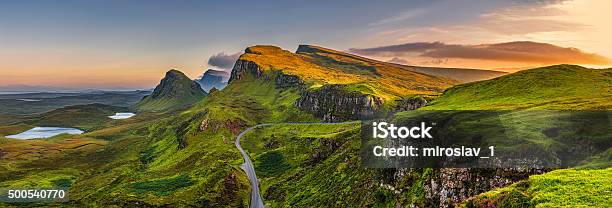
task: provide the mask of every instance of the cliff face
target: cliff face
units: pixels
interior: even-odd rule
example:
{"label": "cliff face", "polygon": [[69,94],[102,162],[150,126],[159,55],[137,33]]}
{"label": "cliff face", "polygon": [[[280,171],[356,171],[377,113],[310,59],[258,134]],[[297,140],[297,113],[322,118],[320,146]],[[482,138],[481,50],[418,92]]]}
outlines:
{"label": "cliff face", "polygon": [[395,108],[398,110],[405,110],[403,111],[410,110],[414,110],[416,109],[424,106],[427,105],[428,101],[425,99],[421,97],[417,96],[418,97],[415,97],[404,99],[397,101],[397,105]]}
{"label": "cliff face", "polygon": [[297,76],[285,74],[279,70],[270,71],[269,73],[265,73],[258,64],[252,61],[244,60],[239,59],[235,64],[230,77],[230,82],[237,80],[243,79],[247,76],[251,76],[258,79],[271,80],[269,79],[274,78],[274,81],[277,88],[300,87],[304,84],[302,80]]}
{"label": "cliff face", "polygon": [[402,201],[400,199],[408,194],[412,196],[414,201],[403,202],[399,203],[401,207],[453,207],[473,196],[526,179],[531,175],[546,173],[547,169],[525,169],[491,168],[487,169],[469,168],[442,168],[438,169],[387,169],[380,174],[374,177],[383,179],[378,181],[379,187],[392,191],[395,196],[396,200]]}
{"label": "cliff face", "polygon": [[[351,92],[344,89],[342,85],[331,85],[329,84],[315,90],[303,90],[299,99],[293,104],[299,109],[311,113],[326,122],[333,122],[349,120],[355,120],[370,117],[376,114],[382,108],[383,100],[377,97],[356,92]],[[252,61],[239,59],[235,64],[230,77],[230,83],[237,80],[244,79],[247,75],[259,79],[274,81],[277,88],[281,88],[298,87],[303,89],[304,83],[298,76],[283,73],[281,70],[276,70],[264,72],[258,64]]]}
{"label": "cliff face", "polygon": [[445,168],[434,171],[432,176],[425,181],[424,187],[426,203],[426,207],[451,207],[455,204],[463,201],[475,195],[525,179],[534,174],[540,174],[546,172],[544,169],[524,169],[520,170],[510,169],[487,169],[465,168]]}
{"label": "cliff face", "polygon": [[302,87],[304,83],[303,82],[298,76],[292,75],[287,75],[283,73],[277,71],[275,81],[276,86],[280,88],[297,87]]}
{"label": "cliff face", "polygon": [[229,83],[233,81],[242,79],[246,76],[250,74],[257,78],[258,78],[262,77],[264,73],[259,66],[255,62],[246,60],[239,59],[235,63],[230,76]]}
{"label": "cliff face", "polygon": [[326,122],[333,122],[349,120],[354,120],[366,118],[374,116],[381,108],[383,103],[382,99],[369,95],[353,92],[349,92],[340,85],[325,85],[319,89],[312,91],[304,91],[298,100],[295,102],[295,106],[304,111],[309,112],[322,119]]}

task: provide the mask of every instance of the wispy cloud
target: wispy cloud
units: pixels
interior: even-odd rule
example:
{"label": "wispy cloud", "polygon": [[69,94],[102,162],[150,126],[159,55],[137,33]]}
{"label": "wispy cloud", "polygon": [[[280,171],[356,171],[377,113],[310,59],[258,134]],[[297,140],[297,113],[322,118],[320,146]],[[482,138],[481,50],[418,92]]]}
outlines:
{"label": "wispy cloud", "polygon": [[392,16],[388,17],[369,24],[371,26],[378,26],[388,24],[409,20],[420,16],[426,13],[427,12],[427,8],[420,8],[418,9],[414,9],[402,12],[402,13]]}

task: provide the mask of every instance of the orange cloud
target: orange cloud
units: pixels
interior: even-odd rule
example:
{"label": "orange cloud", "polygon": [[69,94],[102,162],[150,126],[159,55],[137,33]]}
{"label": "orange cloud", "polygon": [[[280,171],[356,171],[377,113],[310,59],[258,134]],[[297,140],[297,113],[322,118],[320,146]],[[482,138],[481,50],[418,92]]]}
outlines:
{"label": "orange cloud", "polygon": [[[483,61],[498,62],[502,62],[506,65],[510,63],[514,68],[518,65],[538,65],[561,64],[561,63],[572,64],[605,65],[612,63],[609,58],[593,53],[588,53],[575,48],[567,47],[562,47],[551,44],[526,41],[518,41],[516,42],[472,45],[448,44],[441,42],[417,42],[368,48],[355,48],[349,49],[350,52],[368,56],[392,58],[396,60],[413,60],[416,58],[428,58],[439,64],[449,62],[445,60],[460,59],[466,61]],[[491,66],[489,67],[496,68],[501,66]]]}

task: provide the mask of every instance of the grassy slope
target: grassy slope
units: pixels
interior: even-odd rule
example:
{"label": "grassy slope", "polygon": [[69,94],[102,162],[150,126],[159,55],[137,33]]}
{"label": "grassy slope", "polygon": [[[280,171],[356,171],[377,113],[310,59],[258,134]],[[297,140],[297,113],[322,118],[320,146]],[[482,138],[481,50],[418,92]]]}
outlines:
{"label": "grassy slope", "polygon": [[408,189],[399,196],[385,184],[380,184],[387,176],[384,169],[363,169],[359,155],[360,141],[360,122],[339,125],[321,124],[299,125],[285,124],[275,125],[255,130],[247,134],[242,142],[244,147],[253,159],[256,171],[261,182],[261,192],[266,206],[275,207],[395,207],[398,203],[423,205],[424,193],[422,181],[431,171],[411,172],[400,180],[390,182],[394,186]]}
{"label": "grassy slope", "polygon": [[453,68],[427,67],[411,66],[385,62],[375,60],[358,56],[356,55],[316,46],[308,45],[300,45],[296,53],[316,59],[314,61],[320,64],[342,70],[348,73],[360,73],[366,75],[376,74],[376,69],[389,69],[391,70],[386,72],[397,72],[401,70],[407,70],[422,74],[448,78],[463,83],[489,79],[508,74],[505,72],[475,69]]}
{"label": "grassy slope", "polygon": [[[558,161],[562,167],[574,167],[586,163],[590,163],[590,156],[604,154],[610,149],[610,140],[612,133],[609,129],[611,123],[612,113],[593,111],[562,111],[540,110],[512,111],[432,111],[418,110],[416,111],[406,111],[396,114],[393,123],[408,126],[414,125],[414,121],[433,120],[437,125],[432,132],[437,132],[438,128],[443,135],[447,135],[444,139],[452,139],[452,143],[456,145],[460,144],[486,146],[496,146],[496,153],[506,152],[521,153],[533,157],[537,157],[542,161]],[[612,161],[600,161],[600,167],[612,167]],[[473,141],[474,138],[482,138],[477,141]]]}
{"label": "grassy slope", "polygon": [[177,111],[184,110],[188,108],[192,105],[200,101],[202,97],[196,98],[169,98],[153,99],[149,99],[148,100],[146,96],[145,99],[137,104],[136,107],[140,112],[156,112],[173,111]]}
{"label": "grassy slope", "polygon": [[[141,206],[159,206],[163,205],[186,206],[224,206],[234,207],[244,205],[244,199],[248,194],[248,182],[234,161],[240,158],[232,144],[227,144],[217,135],[199,135],[187,138],[194,143],[178,152],[175,133],[178,125],[173,121],[178,118],[149,114],[143,114],[115,126],[81,135],[65,135],[43,140],[2,140],[0,147],[6,156],[0,169],[0,187],[52,187],[61,182],[70,186],[70,202],[63,205],[80,207],[87,206],[131,206],[138,202]],[[159,154],[172,151],[176,156],[174,161],[160,161]],[[186,157],[182,157],[184,152],[189,152]]]}
{"label": "grassy slope", "polygon": [[612,207],[612,200],[610,190],[612,190],[612,168],[594,170],[572,169],[557,170],[541,175],[533,175],[527,180],[519,182],[507,187],[501,188],[481,194],[468,200],[459,206],[464,207],[542,207]]}
{"label": "grassy slope", "polygon": [[[599,70],[570,65],[558,65],[524,71],[490,80],[456,86],[447,90],[444,95],[420,110],[516,110],[493,119],[501,119],[512,132],[512,138],[523,138],[534,147],[541,147],[544,152],[576,147],[545,135],[539,130],[570,125],[571,129],[588,127],[592,129],[580,135],[589,140],[599,139],[604,142],[610,139],[609,122],[590,123],[589,119],[581,121],[577,115],[578,111],[545,111],[546,109],[563,110],[608,110],[612,108],[612,69]],[[462,205],[468,207],[577,207],[598,206],[607,207],[611,205],[610,194],[611,174],[610,148],[591,160],[583,162],[582,166],[587,167],[608,168],[606,169],[571,169],[559,170],[540,175],[535,175],[526,180],[505,188],[501,188],[478,195]],[[413,116],[418,112],[404,112],[397,115],[397,119],[405,119]],[[479,123],[486,123],[486,117],[468,119]],[[471,122],[464,122],[463,127],[475,129],[469,126]],[[480,132],[489,132],[485,128],[479,127]],[[605,145],[599,147],[606,149]]]}
{"label": "grassy slope", "polygon": [[120,112],[126,112],[129,110],[125,107],[119,107],[100,104],[89,104],[87,105],[83,105],[69,106],[44,113],[32,120],[25,122],[35,126],[69,127],[71,127],[89,131],[106,125],[116,120],[114,120],[108,117]]}
{"label": "grassy slope", "polygon": [[568,109],[583,110],[612,109],[612,69],[590,69],[573,65],[557,65],[523,71],[489,80],[455,86],[445,91],[444,95],[423,109],[430,110],[452,110],[509,109]]}
{"label": "grassy slope", "polygon": [[[314,124],[313,127],[289,126],[271,130],[262,130],[249,134],[245,140],[245,148],[251,154],[262,182],[264,201],[273,207],[292,206],[390,206],[398,204],[424,204],[423,178],[427,178],[428,170],[411,171],[409,176],[402,181],[391,181],[393,186],[407,188],[398,195],[392,191],[371,183],[381,181],[385,174],[367,170],[359,169],[359,158],[352,146],[358,144],[348,136],[338,137],[326,135],[327,126]],[[527,71],[498,78],[493,81],[484,81],[462,85],[448,90],[445,95],[423,110],[454,109],[519,109],[523,108],[546,109],[595,109],[608,108],[609,98],[609,80],[606,71],[597,71],[574,66],[561,65]],[[488,138],[502,142],[510,138],[522,138],[524,143],[534,144],[544,152],[564,151],[575,146],[563,143],[563,137],[571,136],[562,131],[558,136],[548,136],[538,130],[564,127],[598,129],[582,136],[586,139],[597,139],[605,142],[610,133],[605,131],[607,123],[589,123],[589,117],[579,114],[538,111],[520,111],[491,117],[461,118],[475,122],[460,122],[461,128],[472,129],[480,129]],[[359,78],[374,76],[372,71],[365,71],[367,67],[360,68],[353,64],[348,64],[323,75],[316,75],[324,72],[311,69],[318,66],[303,66],[299,69],[309,68],[307,73],[301,72],[296,68],[289,72],[305,77],[312,75],[326,77],[330,75],[332,82],[351,83],[342,76],[336,76],[331,73],[357,71]],[[328,152],[326,156],[313,163],[313,157],[326,149],[320,145],[331,140],[338,145],[336,151]],[[503,135],[493,129],[482,129],[482,123],[486,123],[488,119],[494,122],[501,122],[508,130]],[[413,118],[418,112],[404,112],[397,115],[398,120]],[[299,59],[282,67],[300,66]],[[366,89],[373,89],[367,84],[360,83],[353,86],[363,85]],[[313,129],[317,129],[323,135],[314,135]],[[248,59],[264,58],[254,55]],[[282,63],[266,62],[276,66]],[[264,47],[262,50],[278,50]],[[293,56],[288,52],[284,52],[286,56]],[[610,166],[608,160],[603,167]],[[271,53],[261,50],[261,54]],[[331,82],[325,79],[318,82]],[[571,161],[575,164],[581,161]]]}
{"label": "grassy slope", "polygon": [[320,52],[313,53],[309,52],[292,53],[273,46],[254,46],[247,49],[252,52],[244,54],[239,59],[252,61],[256,62],[264,70],[281,70],[285,73],[299,76],[303,80],[312,87],[316,87],[326,84],[342,84],[354,86],[350,88],[356,91],[377,96],[382,98],[386,101],[392,101],[407,95],[424,94],[438,94],[444,90],[457,82],[446,78],[438,77],[402,69],[392,64],[367,59],[357,56],[327,49],[317,47]]}
{"label": "grassy slope", "polygon": [[196,105],[185,113],[193,113],[202,112],[206,109],[209,118],[223,121],[227,119],[240,119],[250,126],[260,123],[286,121],[316,121],[316,119],[309,115],[301,112],[293,107],[293,103],[299,96],[299,91],[296,89],[277,89],[273,82],[258,79],[248,76],[244,78],[233,82],[221,91],[220,91]]}
{"label": "grassy slope", "polygon": [[[233,83],[224,90],[212,94],[188,110],[177,114],[155,114],[143,113],[118,124],[81,135],[65,135],[45,140],[20,141],[10,140],[2,140],[0,147],[12,160],[0,166],[0,176],[4,176],[0,183],[0,187],[12,187],[24,184],[30,184],[34,186],[53,186],[56,180],[66,182],[71,185],[71,202],[67,205],[78,206],[128,206],[138,203],[144,206],[164,206],[240,207],[248,204],[249,190],[247,177],[239,167],[243,160],[232,142],[236,133],[253,124],[264,122],[298,121],[318,121],[311,116],[302,113],[293,107],[293,102],[299,94],[293,89],[276,89],[272,83],[248,77]],[[27,126],[10,126],[0,130],[9,134]],[[86,143],[94,143],[98,145],[87,145],[68,151],[72,147]],[[207,126],[200,127],[205,120]]]}

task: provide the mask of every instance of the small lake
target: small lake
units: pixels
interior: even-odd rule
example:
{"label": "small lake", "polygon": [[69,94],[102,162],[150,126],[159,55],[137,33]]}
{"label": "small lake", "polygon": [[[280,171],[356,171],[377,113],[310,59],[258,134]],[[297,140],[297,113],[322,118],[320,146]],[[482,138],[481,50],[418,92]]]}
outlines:
{"label": "small lake", "polygon": [[28,102],[37,102],[42,100],[34,99],[16,99],[16,100]]}
{"label": "small lake", "polygon": [[47,138],[55,136],[61,134],[71,134],[73,135],[80,134],[84,133],[84,131],[74,128],[49,127],[36,127],[24,132],[23,132],[19,134],[4,136],[7,138],[20,139],[29,140],[27,139],[43,138]]}
{"label": "small lake", "polygon": [[112,116],[107,116],[112,119],[118,119],[116,120],[122,119],[126,119],[134,116],[137,114],[131,113],[116,113],[116,114]]}

